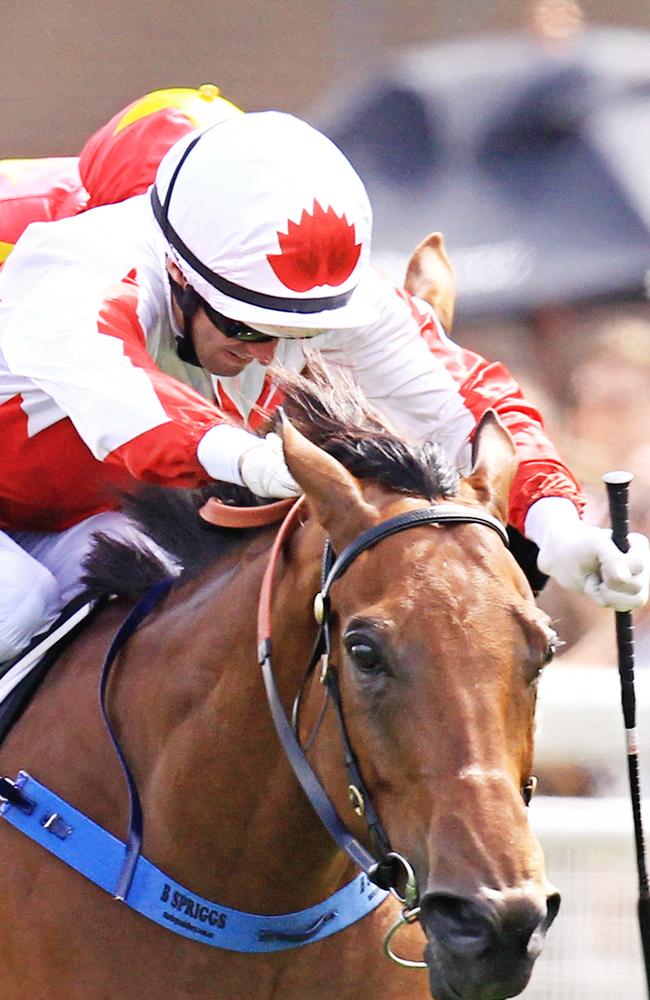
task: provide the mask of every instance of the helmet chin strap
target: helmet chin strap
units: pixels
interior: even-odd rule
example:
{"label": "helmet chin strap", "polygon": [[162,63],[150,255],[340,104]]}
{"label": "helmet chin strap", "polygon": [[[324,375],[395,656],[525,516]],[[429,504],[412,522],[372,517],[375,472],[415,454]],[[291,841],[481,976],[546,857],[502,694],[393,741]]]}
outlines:
{"label": "helmet chin strap", "polygon": [[189,364],[201,368],[201,363],[197,355],[193,340],[192,320],[201,303],[200,297],[190,285],[183,286],[170,275],[168,275],[172,296],[183,314],[183,332],[181,336],[176,336],[176,348],[179,358]]}

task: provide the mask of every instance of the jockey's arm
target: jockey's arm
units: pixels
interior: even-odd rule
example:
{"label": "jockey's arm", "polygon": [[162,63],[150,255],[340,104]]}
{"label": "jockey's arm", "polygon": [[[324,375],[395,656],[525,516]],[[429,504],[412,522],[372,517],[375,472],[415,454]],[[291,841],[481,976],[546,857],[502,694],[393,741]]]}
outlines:
{"label": "jockey's arm", "polygon": [[[255,466],[257,461],[241,463],[247,452],[262,447],[259,439],[240,428],[230,425],[219,408],[186,384],[160,370],[150,354],[140,316],[143,305],[133,276],[108,286],[105,277],[76,267],[49,274],[20,301],[20,283],[12,282],[14,308],[9,301],[0,306],[0,346],[5,370],[0,372],[0,384],[22,396],[27,417],[27,436],[35,439],[39,432],[67,417],[93,457],[99,462],[122,467],[135,479],[172,486],[195,487],[215,478],[242,484],[241,464]],[[70,456],[53,454],[47,460],[63,467]],[[266,446],[272,460],[278,451],[271,442]]]}
{"label": "jockey's arm", "polygon": [[510,432],[517,448],[519,467],[510,495],[509,523],[524,535],[526,514],[533,503],[545,496],[562,496],[581,511],[582,503],[579,487],[544,431],[542,418],[536,408],[525,399],[517,383],[503,365],[490,363],[479,356],[461,348],[446,336],[431,307],[399,290],[393,290],[386,301],[378,325],[364,331],[350,344],[351,333],[328,335],[323,355],[331,363],[351,366],[365,394],[395,428],[412,440],[420,441],[431,436],[439,443],[449,460],[463,472],[468,473],[471,459],[471,443],[475,429],[487,409],[494,409]]}
{"label": "jockey's arm", "polygon": [[546,433],[541,413],[524,395],[516,380],[502,363],[489,361],[474,352],[464,349],[450,339],[430,314],[420,312],[420,302],[414,301],[412,305],[424,340],[432,354],[452,377],[464,405],[472,415],[475,428],[487,409],[493,409],[511,434],[517,450],[518,466],[510,493],[509,523],[524,535],[529,535],[526,529],[527,515],[533,504],[545,497],[559,497],[569,501],[576,514],[582,514],[584,502],[579,485]]}
{"label": "jockey's arm", "polygon": [[[648,601],[650,558],[647,538],[634,532],[630,537],[630,554],[624,557],[612,543],[609,530],[588,526],[579,518],[584,505],[579,486],[545,432],[542,417],[525,396],[507,369],[459,346],[447,337],[429,305],[396,289],[399,306],[389,305],[376,329],[368,331],[355,345],[354,368],[362,388],[374,404],[397,428],[418,441],[430,435],[441,444],[451,462],[464,471],[468,471],[471,441],[477,425],[487,408],[495,410],[512,435],[518,454],[519,465],[510,493],[509,524],[539,549],[538,570],[556,578],[563,586],[587,592],[596,602],[627,611]],[[350,364],[344,342],[338,334],[324,353],[335,363]]]}

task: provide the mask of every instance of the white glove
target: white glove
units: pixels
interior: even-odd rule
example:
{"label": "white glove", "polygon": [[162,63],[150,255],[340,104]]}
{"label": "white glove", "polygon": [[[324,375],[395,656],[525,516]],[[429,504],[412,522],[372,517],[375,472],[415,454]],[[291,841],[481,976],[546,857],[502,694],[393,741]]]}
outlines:
{"label": "white glove", "polygon": [[[629,534],[629,551],[623,554],[612,541],[610,530],[584,524],[579,518],[573,504],[560,498],[545,498],[532,506],[526,520],[526,534],[540,546],[537,563],[540,570],[552,577],[563,587],[585,593],[599,605],[610,607],[617,611],[631,611],[639,608],[648,602],[650,586],[650,545],[646,536],[638,533]],[[568,512],[568,503],[573,513]]]}
{"label": "white glove", "polygon": [[197,455],[199,462],[212,478],[246,486],[257,496],[283,498],[300,495],[301,490],[291,475],[284,460],[282,442],[277,434],[269,433],[264,440],[241,428],[226,424],[220,424],[208,430],[198,444]]}
{"label": "white glove", "polygon": [[268,433],[265,438],[243,453],[239,461],[239,470],[243,484],[257,496],[283,498],[300,495],[301,490],[288,469],[284,460],[282,441],[276,433]]}

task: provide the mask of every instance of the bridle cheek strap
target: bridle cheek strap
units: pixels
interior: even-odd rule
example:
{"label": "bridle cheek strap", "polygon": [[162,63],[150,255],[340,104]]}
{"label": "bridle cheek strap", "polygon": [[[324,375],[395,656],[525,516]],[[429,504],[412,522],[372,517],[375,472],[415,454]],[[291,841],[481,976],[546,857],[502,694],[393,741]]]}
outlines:
{"label": "bridle cheek strap", "polygon": [[303,752],[281,701],[272,669],[271,622],[272,589],[277,565],[284,544],[299,524],[304,499],[302,496],[292,508],[276,535],[262,583],[258,611],[258,656],[269,705],[278,736],[297,779],[315,811],[334,840],[348,855],[358,867],[367,872],[375,865],[375,858],[354,836],[344,824]]}

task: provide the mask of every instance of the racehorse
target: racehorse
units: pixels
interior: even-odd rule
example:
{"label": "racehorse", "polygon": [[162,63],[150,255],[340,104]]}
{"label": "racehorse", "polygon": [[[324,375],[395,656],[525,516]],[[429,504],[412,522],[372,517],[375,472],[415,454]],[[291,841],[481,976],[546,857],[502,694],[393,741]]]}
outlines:
{"label": "racehorse", "polygon": [[[403,1000],[404,996],[442,1000],[497,1000],[523,991],[560,899],[546,878],[541,850],[529,826],[524,798],[531,769],[536,682],[555,645],[552,630],[502,537],[515,461],[512,440],[493,414],[486,415],[475,436],[472,474],[460,479],[432,445],[408,446],[370,414],[351,390],[296,379],[288,388],[283,433],[286,460],[305,497],[279,544],[273,525],[246,531],[207,527],[196,514],[197,499],[185,491],[159,491],[145,496],[143,522],[185,569],[119,650],[105,689],[106,711],[139,791],[144,817],[143,856],[190,895],[174,897],[179,924],[206,921],[217,937],[229,908],[270,917],[315,906],[352,880],[359,870],[329,835],[298,782],[274,728],[258,663],[256,617],[274,540],[273,583],[268,592],[273,668],[284,705],[301,691],[295,726],[306,757],[353,841],[377,853],[365,819],[376,813],[383,840],[389,842],[403,880],[381,904],[342,931],[284,950],[243,954],[175,934],[116,900],[6,822],[0,821],[2,989],[3,1000],[215,1000],[325,1000]],[[129,823],[129,805],[122,772],[100,714],[96,687],[106,649],[138,590],[169,570],[142,553],[110,548],[104,540],[98,548],[93,571],[112,590],[111,571],[127,596],[111,601],[63,654],[0,750],[0,774],[24,770],[122,842]],[[406,958],[426,961],[427,970],[406,969],[382,957],[382,942],[404,908],[395,895],[408,901],[393,949]],[[326,615],[329,632],[327,661],[305,675],[319,627]],[[323,551],[328,538],[339,565],[329,588],[323,586]],[[64,811],[50,823],[57,842],[77,824]],[[337,675],[337,700],[321,682],[328,670]],[[350,753],[357,765],[359,786],[350,791]],[[202,913],[191,897],[219,901]],[[357,891],[372,896],[365,875]]]}

